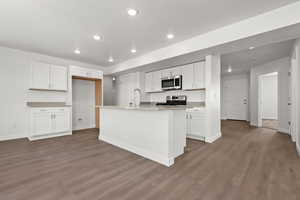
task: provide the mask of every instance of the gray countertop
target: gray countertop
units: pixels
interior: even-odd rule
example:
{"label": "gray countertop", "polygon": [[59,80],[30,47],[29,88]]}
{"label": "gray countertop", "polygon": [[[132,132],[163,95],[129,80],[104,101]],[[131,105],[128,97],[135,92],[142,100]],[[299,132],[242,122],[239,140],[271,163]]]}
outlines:
{"label": "gray countertop", "polygon": [[30,107],[38,107],[36,108],[41,107],[72,107],[69,105],[67,105],[63,102],[27,102],[27,106]]}
{"label": "gray countertop", "polygon": [[157,111],[174,110],[185,110],[193,108],[193,107],[177,105],[179,106],[164,106],[146,105],[142,105],[140,106],[107,106],[103,106],[100,108],[105,109],[110,109],[127,110],[134,110],[151,111]]}

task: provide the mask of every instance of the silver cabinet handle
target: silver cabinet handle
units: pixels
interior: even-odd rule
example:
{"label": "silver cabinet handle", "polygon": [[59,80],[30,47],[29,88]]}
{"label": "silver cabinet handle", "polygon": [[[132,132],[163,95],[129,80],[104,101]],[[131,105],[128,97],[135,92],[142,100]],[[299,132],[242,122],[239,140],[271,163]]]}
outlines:
{"label": "silver cabinet handle", "polygon": [[192,115],[190,113],[190,119],[192,119]]}

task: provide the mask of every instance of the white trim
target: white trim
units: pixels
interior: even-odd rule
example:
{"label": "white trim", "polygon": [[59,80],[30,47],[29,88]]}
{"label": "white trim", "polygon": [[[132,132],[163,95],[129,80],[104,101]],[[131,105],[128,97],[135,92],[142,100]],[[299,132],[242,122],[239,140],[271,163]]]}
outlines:
{"label": "white trim", "polygon": [[124,149],[128,151],[136,154],[159,163],[169,167],[174,164],[174,158],[169,158],[156,153],[145,150],[132,145],[126,144],[122,142],[117,139],[113,138],[107,136],[99,135],[99,140],[101,140],[108,143],[118,147],[122,149]]}
{"label": "white trim", "polygon": [[204,138],[206,137],[202,136],[188,135],[187,134],[187,138],[195,140],[204,141],[205,143],[205,139]]}
{"label": "white trim", "polygon": [[298,155],[300,156],[300,148],[298,144],[297,143],[296,147]]}
{"label": "white trim", "polygon": [[278,128],[277,132],[278,132],[290,135],[289,132],[289,130],[284,128]]}
{"label": "white trim", "polygon": [[22,139],[26,138],[26,136],[22,136],[14,134],[15,135],[3,135],[5,136],[0,135],[0,141],[5,141],[18,139]]}
{"label": "white trim", "polygon": [[220,131],[219,133],[213,136],[207,137],[205,138],[205,142],[209,143],[213,143],[214,142],[220,138],[222,137],[222,133]]}
{"label": "white trim", "polygon": [[72,132],[63,132],[65,133],[50,134],[39,136],[30,136],[27,138],[31,141],[33,141],[38,140],[51,138],[64,136],[71,135],[72,135]]}

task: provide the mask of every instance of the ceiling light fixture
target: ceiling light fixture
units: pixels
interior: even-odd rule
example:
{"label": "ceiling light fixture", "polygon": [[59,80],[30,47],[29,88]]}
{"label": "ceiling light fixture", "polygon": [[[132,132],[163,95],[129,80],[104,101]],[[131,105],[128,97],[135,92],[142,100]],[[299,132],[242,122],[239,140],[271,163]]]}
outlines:
{"label": "ceiling light fixture", "polygon": [[111,56],[108,60],[108,62],[113,63],[114,61],[114,60]]}
{"label": "ceiling light fixture", "polygon": [[232,72],[232,70],[231,66],[229,66],[227,71],[230,73]]}
{"label": "ceiling light fixture", "polygon": [[131,48],[131,53],[136,53],[137,51],[137,50],[133,48],[132,50]]}
{"label": "ceiling light fixture", "polygon": [[101,36],[96,34],[96,35],[93,36],[94,40],[97,40],[98,41],[102,39],[102,37]]}
{"label": "ceiling light fixture", "polygon": [[250,49],[248,50],[251,50],[256,49],[254,48],[256,47],[252,46],[248,48]]}
{"label": "ceiling light fixture", "polygon": [[78,48],[74,50],[75,55],[76,54],[80,54],[81,53],[79,49]]}
{"label": "ceiling light fixture", "polygon": [[135,16],[139,13],[138,10],[130,8],[130,9],[127,10],[128,15],[131,16]]}
{"label": "ceiling light fixture", "polygon": [[174,35],[172,34],[168,34],[167,37],[169,39],[173,39],[174,37]]}

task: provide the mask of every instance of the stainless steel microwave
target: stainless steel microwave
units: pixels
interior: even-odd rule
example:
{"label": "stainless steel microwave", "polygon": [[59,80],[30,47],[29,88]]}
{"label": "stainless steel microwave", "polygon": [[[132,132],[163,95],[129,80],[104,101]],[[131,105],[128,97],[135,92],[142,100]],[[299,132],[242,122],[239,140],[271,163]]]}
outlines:
{"label": "stainless steel microwave", "polygon": [[162,90],[178,90],[182,89],[182,77],[181,75],[179,76],[179,75],[177,76],[165,78],[162,78],[161,83]]}

